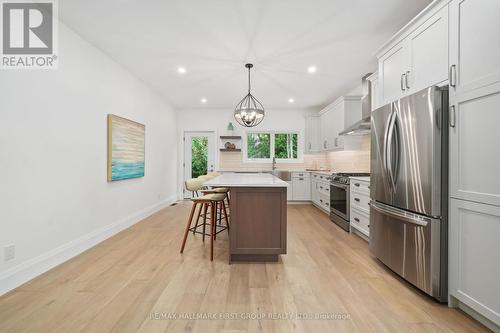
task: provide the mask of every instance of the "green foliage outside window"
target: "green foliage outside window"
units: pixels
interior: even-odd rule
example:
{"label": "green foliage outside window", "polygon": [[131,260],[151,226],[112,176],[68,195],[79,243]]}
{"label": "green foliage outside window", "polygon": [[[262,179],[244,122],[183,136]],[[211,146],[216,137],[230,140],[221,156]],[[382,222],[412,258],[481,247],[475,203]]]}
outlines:
{"label": "green foliage outside window", "polygon": [[207,173],[208,157],[208,137],[193,137],[191,145],[192,151],[192,178],[196,178]]}
{"label": "green foliage outside window", "polygon": [[[247,158],[252,159],[271,159],[273,156],[278,159],[298,159],[298,133],[276,133],[271,135],[271,133],[247,133]],[[274,154],[271,154],[271,138],[274,140]]]}
{"label": "green foliage outside window", "polygon": [[270,140],[270,133],[249,133],[247,137],[247,154],[248,158],[253,159],[266,159],[270,158],[270,149],[271,145]]}
{"label": "green foliage outside window", "polygon": [[275,157],[278,159],[297,159],[298,141],[298,134],[294,133],[276,133],[275,136]]}

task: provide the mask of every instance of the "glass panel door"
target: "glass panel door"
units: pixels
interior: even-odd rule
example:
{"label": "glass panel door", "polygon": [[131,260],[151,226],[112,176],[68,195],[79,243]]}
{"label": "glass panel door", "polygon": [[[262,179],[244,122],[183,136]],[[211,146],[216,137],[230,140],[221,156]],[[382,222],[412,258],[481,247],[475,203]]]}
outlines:
{"label": "glass panel door", "polygon": [[[199,177],[215,170],[215,136],[213,132],[185,132],[184,141],[184,180]],[[191,198],[192,193],[184,189],[184,198]]]}

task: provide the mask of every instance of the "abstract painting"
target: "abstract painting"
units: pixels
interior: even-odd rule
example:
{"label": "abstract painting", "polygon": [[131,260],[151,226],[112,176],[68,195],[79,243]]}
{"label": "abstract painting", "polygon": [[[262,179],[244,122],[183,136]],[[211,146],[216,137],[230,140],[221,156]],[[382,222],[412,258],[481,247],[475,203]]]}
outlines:
{"label": "abstract painting", "polygon": [[108,113],[108,181],[114,181],[134,178],[143,177],[145,173],[145,125],[114,115]]}

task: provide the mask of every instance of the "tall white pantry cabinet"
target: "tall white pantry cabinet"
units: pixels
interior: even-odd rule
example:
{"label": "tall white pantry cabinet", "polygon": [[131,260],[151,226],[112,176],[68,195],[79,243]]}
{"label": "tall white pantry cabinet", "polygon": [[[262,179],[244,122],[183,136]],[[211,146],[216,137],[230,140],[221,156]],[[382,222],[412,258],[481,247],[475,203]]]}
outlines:
{"label": "tall white pantry cabinet", "polygon": [[460,307],[475,316],[492,329],[500,331],[500,179],[497,175],[500,165],[500,0],[438,0],[433,2],[402,29],[378,51],[378,97],[382,105],[433,85],[449,85],[449,240],[449,283],[450,305]]}
{"label": "tall white pantry cabinet", "polygon": [[454,0],[449,3],[450,33],[450,68],[450,172],[449,269],[451,302],[458,301],[473,309],[497,325],[500,325],[500,177],[496,176],[500,166],[500,74],[500,0]]}

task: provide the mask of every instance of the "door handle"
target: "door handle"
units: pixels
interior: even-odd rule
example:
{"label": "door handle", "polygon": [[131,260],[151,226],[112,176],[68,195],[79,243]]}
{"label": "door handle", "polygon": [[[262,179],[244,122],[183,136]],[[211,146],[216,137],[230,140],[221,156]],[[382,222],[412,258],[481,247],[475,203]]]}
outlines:
{"label": "door handle", "polygon": [[355,198],[353,199],[357,202],[360,202],[360,199],[359,198]]}
{"label": "door handle", "polygon": [[392,148],[394,129],[396,118],[396,114],[397,113],[393,112],[389,121],[389,123],[387,132],[387,148],[385,154],[386,152],[386,168],[388,172],[390,181],[394,192],[395,192],[395,180],[393,167]]}
{"label": "door handle", "polygon": [[411,223],[416,225],[425,227],[432,221],[431,218],[425,217],[411,213],[399,210],[371,200],[370,206],[380,213]]}
{"label": "door handle", "polygon": [[406,90],[404,84],[405,76],[404,72],[402,75],[401,73],[400,84],[401,90],[404,91]]}
{"label": "door handle", "polygon": [[409,80],[410,71],[407,71],[405,75],[405,84],[407,89],[410,89]]}
{"label": "door handle", "polygon": [[358,183],[353,184],[357,187],[359,187],[361,185]]}
{"label": "door handle", "polygon": [[360,222],[359,218],[354,218],[355,221],[359,223]]}
{"label": "door handle", "polygon": [[456,87],[456,65],[451,65],[449,69],[449,85],[452,87]]}
{"label": "door handle", "polygon": [[456,124],[456,116],[455,107],[453,104],[450,108],[449,122],[449,126],[453,128],[455,128]]}
{"label": "door handle", "polygon": [[311,143],[309,143],[309,150],[311,150]]}

